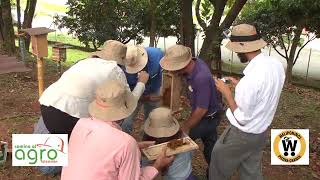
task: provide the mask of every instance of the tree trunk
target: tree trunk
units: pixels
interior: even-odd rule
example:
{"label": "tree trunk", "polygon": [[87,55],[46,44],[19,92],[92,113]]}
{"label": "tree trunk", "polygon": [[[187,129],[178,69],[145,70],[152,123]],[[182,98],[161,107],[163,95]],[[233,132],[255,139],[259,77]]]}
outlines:
{"label": "tree trunk", "polygon": [[294,62],[296,51],[300,41],[300,37],[302,33],[303,27],[304,26],[298,26],[296,30],[295,31],[295,35],[293,40],[292,43],[290,50],[289,59],[287,61],[286,79],[286,83],[292,83],[292,71],[294,63]]}
{"label": "tree trunk", "polygon": [[[32,23],[34,15],[37,2],[37,0],[27,0],[27,4],[24,12],[24,19],[22,27],[23,29],[30,28],[32,27]],[[27,35],[25,41],[25,47],[27,51],[29,51],[30,41],[30,37],[31,36]]]}
{"label": "tree trunk", "polygon": [[[228,0],[215,0],[217,1],[212,1],[214,8],[215,9],[211,19],[210,25],[205,29],[205,34],[206,36],[199,55],[208,65],[209,67],[213,67],[211,66],[212,60],[215,65],[215,72],[214,72],[217,76],[221,76],[221,52],[220,45],[223,37],[221,36],[223,30],[229,28],[245,4],[247,0],[236,0],[231,8],[227,14],[225,18],[221,24],[220,23],[227,1]],[[202,24],[204,23],[199,23]]]}
{"label": "tree trunk", "polygon": [[156,27],[155,12],[156,4],[155,0],[150,0],[150,11],[149,9],[150,15],[150,40],[149,47],[155,47],[156,33]]}
{"label": "tree trunk", "polygon": [[182,35],[182,42],[181,42],[183,45],[191,48],[192,53],[193,57],[195,55],[194,44],[195,36],[195,32],[193,22],[192,8],[193,8],[192,0],[181,0],[180,2],[182,14],[181,12],[182,17],[181,15],[182,21],[181,19]]}
{"label": "tree trunk", "polygon": [[2,0],[1,5],[1,22],[2,20],[1,27],[1,31],[3,39],[3,44],[1,44],[2,48],[9,54],[14,54],[15,50],[15,41],[13,25],[12,20],[11,9],[11,5],[10,0]]}
{"label": "tree trunk", "polygon": [[17,6],[16,4],[17,8],[17,20],[18,24],[17,27],[18,25],[18,30],[21,30],[21,11],[20,0],[16,0]]}

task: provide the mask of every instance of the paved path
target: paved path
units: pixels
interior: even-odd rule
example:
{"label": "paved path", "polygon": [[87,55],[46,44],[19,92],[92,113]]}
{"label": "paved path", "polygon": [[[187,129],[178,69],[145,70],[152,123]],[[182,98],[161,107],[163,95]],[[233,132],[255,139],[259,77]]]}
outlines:
{"label": "paved path", "polygon": [[15,57],[10,57],[6,55],[0,55],[0,74],[3,74],[15,72],[24,72],[31,71],[31,69],[26,67],[24,63],[20,61]]}

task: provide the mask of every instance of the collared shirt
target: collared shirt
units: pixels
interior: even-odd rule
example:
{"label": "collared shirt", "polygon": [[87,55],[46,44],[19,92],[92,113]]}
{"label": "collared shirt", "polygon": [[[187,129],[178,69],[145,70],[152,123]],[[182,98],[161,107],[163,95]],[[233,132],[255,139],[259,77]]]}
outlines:
{"label": "collared shirt", "polygon": [[270,125],[276,111],[282,89],[284,84],[285,78],[285,74],[283,66],[278,60],[272,57],[267,56],[261,53],[251,60],[243,72],[245,76],[240,80],[235,89],[235,100],[238,107],[232,114],[230,107],[226,113],[227,117],[232,125],[243,131],[248,133],[259,134],[265,131]]}
{"label": "collared shirt", "polygon": [[129,180],[136,180],[141,179],[150,180],[157,176],[158,172],[154,167],[150,166],[142,168],[140,166],[141,153],[138,147],[138,145],[134,138],[119,129],[120,128],[116,123],[106,122],[96,119],[85,118],[87,119],[80,119],[73,130],[69,142],[68,166],[63,168],[61,176],[61,180]]}
{"label": "collared shirt", "polygon": [[214,80],[213,79],[210,71],[206,63],[200,59],[193,58],[195,59],[193,59],[195,63],[194,68],[191,74],[187,76],[187,80],[188,86],[189,97],[191,101],[192,109],[193,112],[197,107],[205,109],[208,109],[207,115],[209,115],[220,110],[221,110],[221,94],[217,91]]}
{"label": "collared shirt", "polygon": [[[74,65],[62,74],[61,78],[46,89],[42,95],[39,100],[40,104],[47,106],[51,106],[56,108],[74,117],[80,118],[89,117],[88,109],[88,105],[92,102],[95,96],[95,91],[97,87],[102,83],[107,80],[116,80],[121,82],[127,84],[127,81],[124,73],[115,61],[109,61],[97,58],[89,58],[84,60],[80,61]],[[144,91],[145,85],[142,83],[137,83],[135,88],[132,93],[138,100]]]}
{"label": "collared shirt", "polygon": [[[161,67],[159,63],[162,57],[164,56],[162,51],[158,48],[148,47],[144,49],[147,51],[148,57],[148,62],[146,66],[146,71],[149,75],[149,79],[146,85],[144,95],[148,95],[152,93],[158,93],[160,89],[162,81],[162,71]],[[137,73],[135,74],[131,74],[125,73],[127,78],[130,89],[133,89],[137,83],[138,79]]]}

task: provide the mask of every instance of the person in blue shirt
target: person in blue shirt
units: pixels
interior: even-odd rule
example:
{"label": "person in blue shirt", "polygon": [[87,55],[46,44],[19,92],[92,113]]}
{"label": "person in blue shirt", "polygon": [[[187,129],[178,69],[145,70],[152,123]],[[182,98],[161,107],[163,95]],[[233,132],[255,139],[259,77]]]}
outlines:
{"label": "person in blue shirt", "polygon": [[145,119],[148,117],[150,112],[154,109],[160,106],[160,89],[162,81],[162,69],[159,63],[161,59],[164,55],[162,51],[158,48],[149,47],[145,48],[140,46],[131,45],[127,46],[127,51],[126,58],[124,62],[125,73],[130,89],[133,89],[137,83],[139,71],[146,71],[149,75],[149,79],[145,86],[145,90],[139,101],[139,103],[135,111],[127,118],[123,122],[121,126],[124,132],[130,133],[132,132],[133,122],[137,115],[142,105],[144,109],[144,115]]}

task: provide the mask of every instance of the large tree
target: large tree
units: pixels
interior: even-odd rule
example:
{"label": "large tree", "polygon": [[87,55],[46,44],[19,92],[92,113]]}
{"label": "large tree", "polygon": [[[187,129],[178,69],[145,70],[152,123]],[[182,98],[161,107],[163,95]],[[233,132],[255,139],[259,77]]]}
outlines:
{"label": "large tree", "polygon": [[148,0],[132,0],[128,1],[110,0],[106,1],[96,0],[67,0],[68,9],[67,16],[58,19],[57,23],[61,27],[67,27],[71,33],[77,36],[81,42],[88,46],[92,43],[95,49],[109,39],[115,39],[127,44],[131,40],[135,40],[139,43],[142,42],[143,36],[143,25],[144,17],[148,15],[146,7],[147,7]]}
{"label": "large tree", "polygon": [[148,11],[149,15],[144,17],[144,23],[145,21],[144,30],[144,35],[150,37],[150,42],[149,46],[152,47],[157,46],[158,41],[160,36],[161,37],[176,36],[180,39],[180,30],[179,32],[180,22],[181,13],[180,10],[179,1],[175,0],[149,0]]}
{"label": "large tree", "polygon": [[[259,29],[262,36],[275,50],[280,55],[287,60],[286,81],[291,84],[292,80],[292,69],[299,57],[301,51],[306,45],[320,35],[320,1],[308,0],[260,0],[262,1],[257,1],[253,4],[245,8],[238,22],[244,22],[254,24]],[[302,34],[305,29],[307,31],[305,35],[305,42],[301,41]]]}
{"label": "large tree", "polygon": [[10,0],[1,0],[0,3],[0,45],[2,50],[9,54],[13,54],[15,51],[14,32],[12,20],[11,7],[11,5]]}
{"label": "large tree", "polygon": [[195,55],[194,45],[195,33],[195,28],[193,22],[193,17],[192,13],[193,5],[193,0],[180,0],[181,16],[180,31],[181,29],[181,38],[179,43],[191,48],[192,54]]}
{"label": "large tree", "polygon": [[[222,33],[231,26],[234,21],[247,1],[248,0],[196,0],[196,4],[195,9],[197,20],[199,24],[204,32],[205,36],[203,44],[199,54],[200,58],[204,59],[211,68],[212,62],[216,63],[215,64],[215,68],[219,77],[221,74],[221,50],[220,48],[223,37]],[[203,5],[207,6],[211,4],[213,10],[210,20],[205,16],[201,16],[201,6]],[[226,14],[223,20],[222,19],[226,11]]]}
{"label": "large tree", "polygon": [[[23,29],[30,28],[32,27],[32,22],[34,17],[37,1],[38,0],[27,0],[26,5],[24,12],[24,18],[22,26]],[[26,35],[25,43],[25,47],[28,51],[29,50],[30,44],[30,36],[28,35]],[[20,7],[20,4],[19,5]]]}

